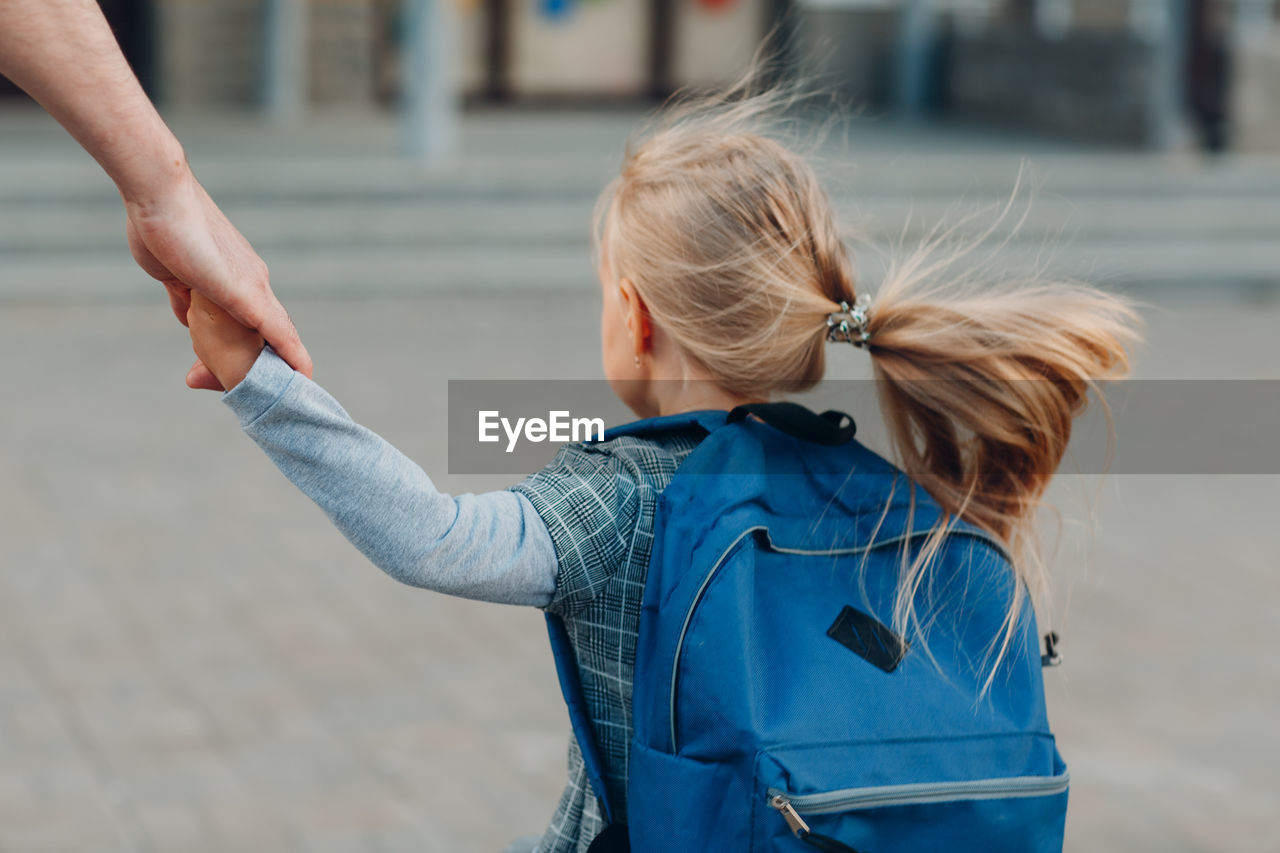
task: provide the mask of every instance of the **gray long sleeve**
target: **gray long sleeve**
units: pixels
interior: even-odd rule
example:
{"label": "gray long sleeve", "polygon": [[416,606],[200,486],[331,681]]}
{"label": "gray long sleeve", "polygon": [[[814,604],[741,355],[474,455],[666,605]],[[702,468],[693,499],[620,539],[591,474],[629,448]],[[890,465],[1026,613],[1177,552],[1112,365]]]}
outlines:
{"label": "gray long sleeve", "polygon": [[452,497],[437,490],[425,471],[376,434],[356,423],[326,390],[290,368],[270,347],[265,348],[244,380],[221,398],[236,414],[245,432],[261,447],[287,478],[321,507],[347,539],[383,571],[407,584],[474,599],[546,607],[555,592],[557,562],[554,547],[544,522],[526,497],[510,490]]}

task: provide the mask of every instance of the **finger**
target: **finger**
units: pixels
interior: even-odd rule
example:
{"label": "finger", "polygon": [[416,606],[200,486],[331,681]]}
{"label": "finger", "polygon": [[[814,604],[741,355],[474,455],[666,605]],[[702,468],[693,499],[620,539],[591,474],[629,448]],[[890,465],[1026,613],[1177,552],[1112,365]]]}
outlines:
{"label": "finger", "polygon": [[201,361],[197,360],[190,369],[186,377],[186,383],[189,388],[200,390],[225,391],[223,387],[212,373]]}
{"label": "finger", "polygon": [[313,362],[287,312],[277,302],[278,310],[272,312],[258,329],[259,332],[279,355],[296,370],[309,378],[313,376]]}
{"label": "finger", "polygon": [[172,280],[174,275],[165,264],[158,260],[147,246],[138,228],[131,218],[126,223],[126,234],[131,253],[136,263],[150,276],[161,281]]}
{"label": "finger", "polygon": [[[253,252],[246,242],[244,247],[252,259],[245,267],[236,269],[231,280],[238,282],[236,287],[211,287],[212,282],[201,283],[197,291],[207,299],[215,303],[239,323],[249,328],[258,329],[275,313],[285,311],[270,288],[268,267]],[[237,231],[236,237],[243,242]]]}
{"label": "finger", "polygon": [[163,283],[167,291],[172,310],[179,321],[184,326],[188,325],[187,316],[189,312],[191,303],[191,289],[174,281],[165,281]]}

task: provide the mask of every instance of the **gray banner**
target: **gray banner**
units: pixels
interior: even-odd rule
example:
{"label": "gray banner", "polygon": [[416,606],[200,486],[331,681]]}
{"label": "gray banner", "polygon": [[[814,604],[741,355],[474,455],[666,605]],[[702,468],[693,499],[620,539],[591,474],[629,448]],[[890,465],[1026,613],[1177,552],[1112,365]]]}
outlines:
{"label": "gray banner", "polygon": [[[1133,380],[1109,383],[1103,389],[1112,417],[1092,398],[1087,411],[1075,420],[1070,445],[1059,469],[1061,473],[1211,475],[1280,474],[1280,380]],[[448,391],[448,457],[450,474],[500,474],[523,477],[550,463],[559,447],[567,442],[599,439],[599,428],[617,426],[636,419],[605,380],[450,380]],[[815,391],[790,397],[816,411],[834,409],[851,414],[857,422],[859,440],[885,454],[888,446],[875,380],[826,381]],[[703,391],[694,382],[681,384],[686,399],[697,400]]]}

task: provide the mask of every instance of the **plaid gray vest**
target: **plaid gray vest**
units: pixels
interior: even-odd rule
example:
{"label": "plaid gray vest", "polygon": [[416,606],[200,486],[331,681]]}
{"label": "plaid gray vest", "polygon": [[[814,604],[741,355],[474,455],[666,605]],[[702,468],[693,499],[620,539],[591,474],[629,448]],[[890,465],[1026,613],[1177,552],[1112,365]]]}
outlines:
{"label": "plaid gray vest", "polygon": [[[558,559],[557,587],[548,609],[563,618],[576,656],[579,673],[603,767],[604,781],[620,820],[625,821],[628,754],[632,734],[631,699],[639,614],[652,546],[657,499],[679,465],[705,434],[700,428],[692,427],[649,438],[624,436],[603,443],[565,445],[550,465],[510,488],[528,497],[548,528]],[[568,783],[538,849],[540,853],[583,853],[604,825],[577,742],[571,735],[568,753]]]}

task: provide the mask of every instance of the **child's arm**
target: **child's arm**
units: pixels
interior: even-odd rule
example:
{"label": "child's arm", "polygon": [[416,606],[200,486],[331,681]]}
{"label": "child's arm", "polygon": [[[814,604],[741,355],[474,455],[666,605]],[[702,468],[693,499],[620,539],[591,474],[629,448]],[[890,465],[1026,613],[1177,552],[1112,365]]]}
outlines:
{"label": "child's arm", "polygon": [[224,312],[195,295],[188,317],[195,351],[228,391],[222,400],[235,411],[246,433],[260,446],[287,477],[322,508],[342,533],[374,563],[401,582],[460,596],[506,603],[547,606],[555,589],[558,562],[549,532],[527,497],[508,491],[453,497],[440,493],[422,469],[377,435],[354,422],[330,394],[283,362],[255,333],[240,326]]}

